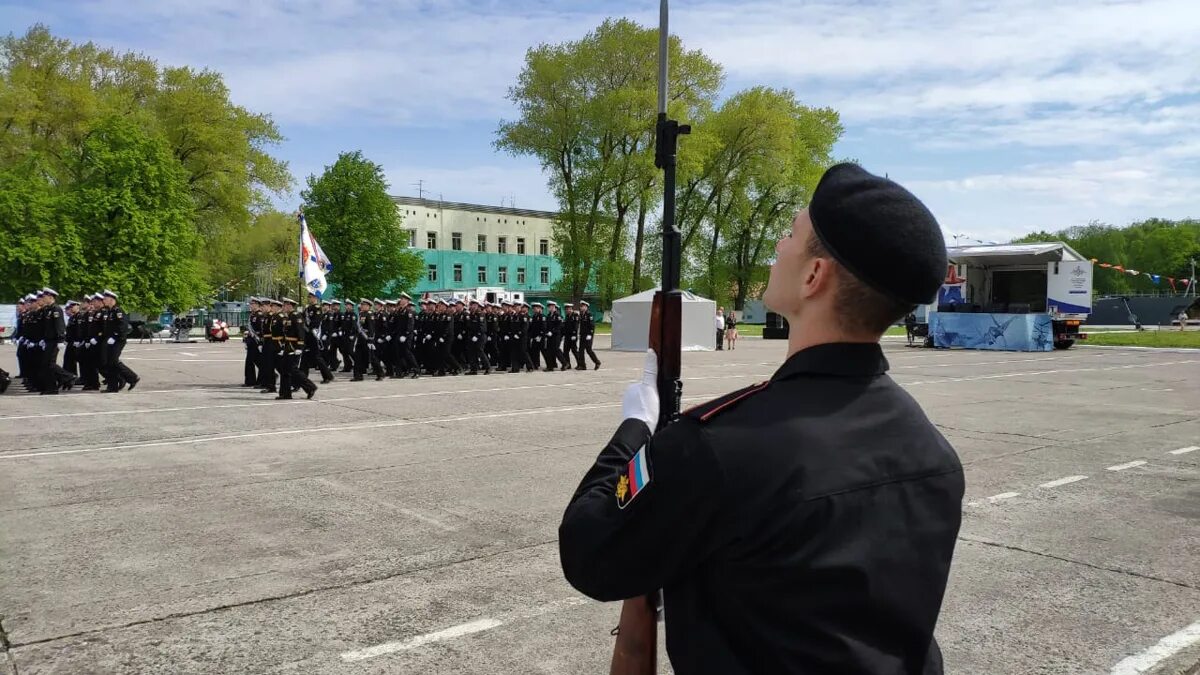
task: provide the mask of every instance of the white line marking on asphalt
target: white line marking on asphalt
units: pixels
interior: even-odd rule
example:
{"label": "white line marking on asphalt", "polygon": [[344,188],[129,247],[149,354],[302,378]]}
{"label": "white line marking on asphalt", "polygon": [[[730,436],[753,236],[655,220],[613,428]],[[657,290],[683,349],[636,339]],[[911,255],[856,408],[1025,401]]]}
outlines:
{"label": "white line marking on asphalt", "polygon": [[198,354],[187,352],[179,352],[180,355],[190,357],[196,357],[197,355]]}
{"label": "white line marking on asphalt", "polygon": [[356,662],[388,654],[404,651],[432,643],[439,642],[489,630],[506,624],[543,615],[561,608],[588,604],[590,600],[580,597],[574,597],[548,603],[526,610],[513,613],[504,619],[486,618],[409,638],[405,640],[389,642],[357,650],[344,652],[340,655],[343,661]]}
{"label": "white line marking on asphalt", "polygon": [[134,357],[128,357],[121,360],[126,361],[142,361],[165,362],[190,363],[216,363],[220,362],[243,363],[245,359],[220,359],[198,358],[180,358],[182,359],[166,358]]}
{"label": "white line marking on asphalt", "polygon": [[1079,475],[1070,476],[1055,480],[1039,485],[1042,488],[1053,488],[1084,480],[1088,477],[1087,476]]}
{"label": "white line marking on asphalt", "polygon": [[1198,450],[1200,450],[1200,446],[1189,446],[1170,451],[1169,454],[1176,455],[1181,455],[1189,453]]}
{"label": "white line marking on asphalt", "polygon": [[911,382],[900,382],[901,385],[906,387],[919,385],[934,384],[938,385],[959,382],[966,382],[1025,376],[1081,372],[1099,372],[1125,369],[1144,368],[1200,363],[1200,360],[1189,360],[1140,364],[1134,364],[1097,368],[1083,368],[1061,369],[1022,372],[940,379]]}
{"label": "white line marking on asphalt", "polygon": [[1147,464],[1147,462],[1143,460],[1137,460],[1122,464],[1107,467],[1107,471],[1120,471],[1141,466]]}
{"label": "white line marking on asphalt", "polygon": [[1110,671],[1110,675],[1136,675],[1147,672],[1166,659],[1195,643],[1200,642],[1200,620],[1164,638],[1151,647],[1138,654],[1126,658],[1121,661]]}
{"label": "white line marking on asphalt", "polygon": [[433,632],[416,636],[405,641],[390,642],[359,650],[345,652],[341,654],[342,661],[355,662],[397,652],[411,649],[432,643],[456,638],[488,630],[503,625],[502,621],[486,618]]}
{"label": "white line marking on asphalt", "polygon": [[[610,403],[563,407],[547,407],[472,415],[463,415],[407,420],[395,420],[384,422],[323,427],[295,428],[207,437],[176,439],[123,444],[114,446],[106,446],[14,454],[0,454],[0,460],[6,460],[61,455],[80,454],[104,451],[125,450],[182,445],[195,445],[207,443],[273,436],[350,431],[432,424],[439,424],[509,417],[613,408],[619,408],[621,403]],[[710,400],[709,396],[683,398],[682,402]]]}
{"label": "white line marking on asphalt", "polygon": [[989,497],[988,500],[991,504],[992,503],[1016,497],[1021,494],[1017,492],[1005,492]]}
{"label": "white line marking on asphalt", "polygon": [[[310,401],[315,404],[397,399],[433,396],[504,392],[550,388],[564,388],[586,386],[598,384],[629,384],[629,379],[599,379],[577,382],[471,389],[442,390],[334,398],[317,398]],[[118,410],[0,416],[0,422],[32,419],[132,415],[174,412],[280,406],[293,405],[295,401],[282,401],[271,400],[259,402],[167,407],[163,408],[143,408]],[[689,381],[745,378],[745,374],[738,375],[704,376],[689,378]],[[712,395],[717,396],[719,392]]]}

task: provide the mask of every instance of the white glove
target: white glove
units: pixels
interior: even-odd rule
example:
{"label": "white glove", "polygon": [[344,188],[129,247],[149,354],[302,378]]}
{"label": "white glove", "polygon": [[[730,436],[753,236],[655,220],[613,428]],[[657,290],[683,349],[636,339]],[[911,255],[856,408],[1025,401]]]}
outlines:
{"label": "white glove", "polygon": [[110,337],[109,339],[108,337],[107,344],[110,345],[115,345],[115,338]]}
{"label": "white glove", "polygon": [[392,340],[392,336],[391,335],[387,335],[386,337],[385,335],[385,340],[390,342]]}
{"label": "white glove", "polygon": [[40,348],[44,349],[46,348],[46,344],[45,340],[42,340],[38,343]]}
{"label": "white glove", "polygon": [[97,345],[98,343],[97,339],[96,338],[92,338],[90,341],[90,344],[93,345]]}
{"label": "white glove", "polygon": [[473,342],[477,342],[478,340],[478,338],[476,337],[472,337],[471,340]]}
{"label": "white glove", "polygon": [[374,344],[368,343],[368,347],[370,350],[374,350],[376,347]]}
{"label": "white glove", "polygon": [[431,334],[426,334],[425,337],[426,341],[427,340],[431,339]]}
{"label": "white glove", "polygon": [[622,413],[624,419],[639,419],[646,423],[652,432],[656,427],[659,415],[660,403],[656,385],[657,369],[657,358],[653,350],[647,350],[641,381],[628,386],[624,393],[622,401]]}
{"label": "white glove", "polygon": [[444,338],[439,338],[438,341],[439,343],[443,343],[445,342]]}
{"label": "white glove", "polygon": [[400,336],[398,340],[402,343],[407,341],[407,337],[405,336]]}

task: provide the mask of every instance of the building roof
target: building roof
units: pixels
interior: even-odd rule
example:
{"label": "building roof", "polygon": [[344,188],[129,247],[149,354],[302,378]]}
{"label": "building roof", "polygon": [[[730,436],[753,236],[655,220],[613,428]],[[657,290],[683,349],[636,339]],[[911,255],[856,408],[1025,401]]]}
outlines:
{"label": "building roof", "polygon": [[980,265],[991,266],[1023,264],[1033,264],[1057,261],[1075,262],[1086,260],[1083,256],[1063,242],[1046,242],[1042,243],[986,245],[959,247],[948,247],[947,252],[949,260],[956,263],[976,263]]}
{"label": "building roof", "polygon": [[404,196],[390,196],[394,203],[401,205],[421,207],[432,209],[439,209],[468,211],[550,219],[556,219],[560,214],[553,212],[465,203],[451,202]]}

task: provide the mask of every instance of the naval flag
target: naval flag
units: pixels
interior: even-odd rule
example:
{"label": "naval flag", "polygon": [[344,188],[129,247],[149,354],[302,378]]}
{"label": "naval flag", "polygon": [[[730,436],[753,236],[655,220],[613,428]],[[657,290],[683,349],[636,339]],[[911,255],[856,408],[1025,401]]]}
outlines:
{"label": "naval flag", "polygon": [[300,242],[299,273],[302,277],[308,290],[320,298],[328,286],[325,276],[327,272],[332,270],[331,264],[310,232],[302,212],[299,216],[300,228]]}

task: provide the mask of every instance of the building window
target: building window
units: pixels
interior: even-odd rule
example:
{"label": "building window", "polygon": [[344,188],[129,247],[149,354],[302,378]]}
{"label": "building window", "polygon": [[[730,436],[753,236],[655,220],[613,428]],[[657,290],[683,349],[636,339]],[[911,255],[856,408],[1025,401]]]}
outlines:
{"label": "building window", "polygon": [[463,268],[462,264],[458,263],[453,265],[453,281],[456,283],[462,283],[463,279]]}
{"label": "building window", "polygon": [[479,266],[477,269],[477,277],[478,283],[483,284],[487,283],[487,270],[485,266]]}
{"label": "building window", "polygon": [[437,249],[437,232],[428,231],[427,234],[427,249]]}
{"label": "building window", "polygon": [[427,277],[428,281],[432,282],[436,282],[438,280],[437,269],[437,264],[429,264],[427,268]]}
{"label": "building window", "polygon": [[503,284],[507,284],[507,267],[498,267],[498,283]]}
{"label": "building window", "polygon": [[549,241],[545,239],[541,239],[539,242],[539,254],[543,256],[549,256]]}
{"label": "building window", "polygon": [[543,285],[549,285],[549,267],[541,267],[539,276],[540,278],[540,283]]}
{"label": "building window", "polygon": [[477,236],[477,252],[486,252],[487,248],[487,235],[481,234]]}
{"label": "building window", "polygon": [[517,237],[517,254],[524,255],[526,251],[525,243],[525,239],[522,237]]}
{"label": "building window", "polygon": [[526,280],[525,268],[517,268],[517,284],[524,284]]}
{"label": "building window", "polygon": [[407,229],[408,239],[408,246],[415,248],[417,245],[417,229]]}
{"label": "building window", "polygon": [[498,253],[504,254],[507,253],[507,237],[501,236],[498,239]]}
{"label": "building window", "polygon": [[454,232],[452,235],[452,250],[458,251],[462,251],[462,233]]}

